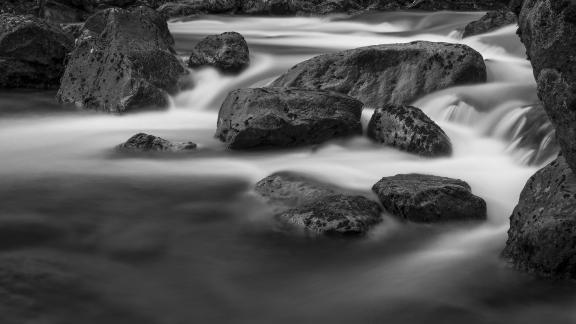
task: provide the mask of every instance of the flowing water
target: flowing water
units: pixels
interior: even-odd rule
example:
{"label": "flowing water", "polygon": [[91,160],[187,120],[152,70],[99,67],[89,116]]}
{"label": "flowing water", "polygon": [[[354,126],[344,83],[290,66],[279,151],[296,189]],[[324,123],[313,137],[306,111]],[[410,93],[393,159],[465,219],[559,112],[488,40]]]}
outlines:
{"label": "flowing water", "polygon": [[[0,220],[24,219],[56,229],[62,236],[43,245],[26,244],[2,254],[21,254],[31,258],[54,258],[71,264],[75,271],[99,278],[86,283],[103,301],[89,307],[81,299],[61,306],[67,311],[48,310],[79,323],[147,323],[576,323],[574,287],[535,279],[512,270],[498,256],[505,243],[509,217],[528,178],[558,152],[550,124],[541,118],[530,118],[531,105],[537,101],[535,80],[513,25],[487,34],[460,40],[458,29],[482,13],[384,13],[350,17],[305,18],[205,17],[170,23],[178,51],[185,55],[203,36],[229,31],[242,32],[251,48],[251,67],[238,76],[225,76],[209,68],[192,72],[193,89],[175,96],[169,111],[113,116],[78,111],[52,103],[53,92],[5,92],[0,94],[0,180]],[[312,148],[242,153],[228,151],[214,137],[218,109],[228,91],[241,87],[263,86],[298,62],[319,54],[368,45],[418,40],[466,43],[484,55],[490,76],[487,84],[452,88],[428,95],[415,102],[449,134],[455,149],[451,158],[426,159],[376,145],[363,138],[336,141]],[[487,223],[431,226],[398,223],[389,217],[364,239],[349,241],[293,236],[277,231],[266,208],[249,192],[254,182],[280,169],[302,171],[351,189],[366,191],[381,177],[402,173],[419,172],[463,179],[488,203]],[[138,132],[147,132],[175,141],[196,141],[201,148],[197,153],[174,157],[114,155],[112,148]],[[373,107],[367,107],[363,118],[366,123]]]}

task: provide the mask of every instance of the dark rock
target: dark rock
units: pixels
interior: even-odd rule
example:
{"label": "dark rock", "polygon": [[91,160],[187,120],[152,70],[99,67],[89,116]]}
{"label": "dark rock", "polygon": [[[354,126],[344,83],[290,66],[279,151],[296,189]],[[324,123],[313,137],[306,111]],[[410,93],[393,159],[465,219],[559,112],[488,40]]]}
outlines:
{"label": "dark rock", "polygon": [[544,105],[548,116],[555,127],[558,140],[563,153],[572,170],[576,170],[576,111],[576,57],[574,53],[576,45],[576,3],[570,0],[525,0],[521,7],[516,3],[516,9],[521,8],[519,19],[519,34],[534,68],[534,75],[538,84],[538,94]]}
{"label": "dark rock", "polygon": [[415,0],[410,2],[413,2],[405,7],[408,9],[431,10],[462,10],[466,11],[471,10],[496,10],[506,8],[510,0]]}
{"label": "dark rock", "polygon": [[120,9],[107,9],[96,14],[86,21],[82,35],[77,41],[77,46],[71,54],[58,95],[60,101],[66,103],[74,103],[82,108],[117,113],[150,108],[154,109],[165,108],[169,105],[168,95],[178,92],[182,85],[182,77],[187,74],[187,70],[175,54],[173,47],[174,41],[163,18],[154,11],[146,7],[139,7],[131,11]]}
{"label": "dark rock", "polygon": [[255,191],[269,203],[274,209],[277,220],[288,227],[303,230],[307,232],[331,235],[363,235],[374,225],[381,222],[381,209],[378,204],[365,197],[351,193],[334,185],[320,181],[304,174],[289,172],[279,172],[265,178],[258,182],[255,187]]}
{"label": "dark rock", "polygon": [[242,1],[230,0],[194,0],[190,1],[173,1],[165,3],[159,6],[158,12],[169,18],[174,17],[180,17],[204,14],[231,14],[236,13],[241,4]]}
{"label": "dark rock", "polygon": [[431,223],[453,221],[484,220],[487,216],[486,204],[484,200],[472,194],[470,186],[465,182],[460,180],[436,176],[416,174],[402,174],[383,178],[371,188],[378,196],[385,209],[397,217],[413,222],[426,223]]}
{"label": "dark rock", "polygon": [[67,54],[72,50],[74,40],[61,29],[32,16],[17,16],[10,14],[0,14],[0,88],[53,88],[57,87],[64,70],[64,62]]}
{"label": "dark rock", "polygon": [[517,24],[517,19],[516,15],[512,12],[508,10],[500,10],[498,11],[493,11],[489,12],[478,20],[470,23],[466,26],[465,26],[462,37],[467,37],[482,34],[495,30],[508,25]]}
{"label": "dark rock", "polygon": [[30,15],[39,16],[39,8],[38,4],[39,0],[0,0],[0,14],[7,13],[17,15]]}
{"label": "dark rock", "polygon": [[240,72],[249,66],[250,62],[248,45],[241,34],[234,32],[228,32],[218,35],[212,35],[205,38],[196,45],[188,61],[188,67],[195,68],[205,66],[212,66],[223,72],[230,73],[236,73]]}
{"label": "dark rock", "polygon": [[452,86],[486,82],[486,67],[480,54],[466,45],[419,41],[410,43],[378,45],[318,56],[297,65],[272,83],[272,87],[293,87],[307,89],[318,89],[335,91],[352,96],[370,107],[378,107],[384,104],[408,104],[422,96]]}
{"label": "dark rock", "polygon": [[440,127],[418,108],[410,106],[394,105],[387,105],[382,108],[377,108],[370,121],[368,128],[368,136],[376,141],[408,152],[430,157],[445,156],[451,155],[452,151],[452,146],[449,138]]}
{"label": "dark rock", "polygon": [[559,157],[558,159],[542,169],[529,179],[520,196],[520,200],[510,219],[510,228],[506,245],[503,256],[511,261],[517,268],[543,276],[562,278],[576,279],[576,216],[574,212],[576,208],[576,178],[563,157]]}
{"label": "dark rock", "polygon": [[255,187],[255,191],[269,202],[281,206],[296,206],[308,204],[316,201],[321,198],[341,193],[335,186],[318,180],[309,176],[293,172],[277,172],[259,181]]}
{"label": "dark rock", "polygon": [[76,39],[80,37],[84,29],[84,24],[78,23],[71,23],[67,24],[61,24],[61,28],[71,37],[74,39]]}
{"label": "dark rock", "polygon": [[133,136],[126,142],[117,146],[116,150],[120,152],[136,153],[143,152],[186,152],[194,150],[197,148],[197,144],[192,142],[182,143],[173,143],[162,138],[142,133],[140,133]]}
{"label": "dark rock", "polygon": [[309,232],[331,235],[364,235],[372,226],[381,222],[381,208],[377,203],[361,196],[332,195],[334,196],[328,196],[306,205],[288,210],[277,214],[277,218],[289,226],[293,226],[304,229]]}
{"label": "dark rock", "polygon": [[361,134],[362,130],[360,122],[362,103],[347,96],[327,91],[275,88],[254,88],[237,90],[230,93],[222,105],[219,113],[216,136],[233,149],[245,149],[259,147],[288,147],[302,145],[319,144],[334,138],[347,137]]}

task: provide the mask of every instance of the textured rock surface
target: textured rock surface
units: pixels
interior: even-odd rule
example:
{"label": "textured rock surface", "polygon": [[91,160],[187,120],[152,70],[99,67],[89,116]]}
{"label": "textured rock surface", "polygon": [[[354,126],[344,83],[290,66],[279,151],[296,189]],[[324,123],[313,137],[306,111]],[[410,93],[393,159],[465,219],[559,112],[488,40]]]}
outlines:
{"label": "textured rock surface", "polygon": [[383,178],[371,188],[378,196],[385,209],[397,217],[414,222],[429,223],[453,221],[483,220],[487,217],[486,204],[484,200],[472,194],[470,186],[465,182],[460,180],[436,176],[417,174],[402,174]]}
{"label": "textured rock surface", "polygon": [[519,203],[511,216],[510,223],[509,237],[503,255],[519,268],[540,275],[576,279],[576,207],[576,178],[563,157],[559,157],[558,159],[536,173],[527,183],[521,194]]}
{"label": "textured rock surface", "polygon": [[569,0],[528,0],[521,2],[515,1],[514,9],[519,10],[519,34],[526,47],[528,56],[531,61],[538,84],[538,94],[543,103],[547,113],[555,127],[560,145],[566,159],[572,170],[576,170],[576,97],[576,57],[574,53],[576,47],[576,2]]}
{"label": "textured rock surface", "polygon": [[73,47],[73,39],[61,29],[31,16],[18,16],[10,14],[0,14],[0,88],[56,88],[64,70],[64,60]]}
{"label": "textured rock surface", "polygon": [[387,104],[408,104],[420,97],[434,91],[458,85],[486,82],[486,67],[480,54],[466,45],[418,41],[413,43],[379,45],[366,47],[330,54],[318,56],[297,65],[273,82],[270,86],[329,90],[347,94],[374,108]]}
{"label": "textured rock surface", "polygon": [[133,136],[126,142],[117,146],[116,149],[120,152],[131,152],[135,153],[142,152],[184,152],[193,150],[197,148],[197,144],[192,142],[182,143],[174,143],[156,136],[143,133],[140,133]]}
{"label": "textured rock surface", "polygon": [[196,45],[188,61],[188,67],[195,68],[205,66],[212,66],[223,72],[232,73],[236,73],[240,72],[249,66],[250,62],[248,46],[244,38],[241,34],[234,32],[227,32],[219,35],[212,35],[205,38]]}
{"label": "textured rock surface", "polygon": [[318,144],[334,138],[345,137],[362,134],[362,130],[360,122],[362,103],[345,95],[324,91],[276,88],[255,88],[237,90],[230,93],[222,105],[218,119],[216,137],[233,149],[243,149],[259,147],[287,147],[311,144]]}
{"label": "textured rock surface", "polygon": [[484,16],[477,21],[472,22],[465,26],[462,37],[467,37],[481,34],[489,32],[500,28],[508,25],[517,24],[517,19],[516,15],[512,12],[508,10],[498,10],[489,12]]}
{"label": "textured rock surface", "polygon": [[348,193],[343,189],[302,174],[291,172],[279,172],[265,178],[258,182],[255,187],[255,191],[267,201],[275,210],[275,216],[282,224],[308,232],[332,235],[363,235],[374,225],[381,221],[381,208],[377,203],[365,197]]}
{"label": "textured rock surface", "polygon": [[58,95],[59,101],[70,103],[89,109],[118,113],[139,109],[151,108],[155,109],[168,107],[168,94],[178,92],[181,86],[181,78],[188,72],[182,63],[175,55],[173,47],[174,41],[163,18],[154,11],[146,7],[139,7],[131,11],[120,9],[109,9],[95,14],[85,24],[83,34],[77,41],[77,46],[71,54]]}
{"label": "textured rock surface", "polygon": [[382,108],[377,108],[370,121],[368,128],[368,136],[376,141],[408,152],[431,157],[452,155],[452,146],[449,138],[440,127],[418,108],[410,106],[396,105],[387,105]]}

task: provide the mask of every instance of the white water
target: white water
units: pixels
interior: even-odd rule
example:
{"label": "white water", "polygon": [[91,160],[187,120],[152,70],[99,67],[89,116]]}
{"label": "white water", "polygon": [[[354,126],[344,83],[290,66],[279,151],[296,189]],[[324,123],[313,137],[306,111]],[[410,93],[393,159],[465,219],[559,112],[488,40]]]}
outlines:
{"label": "white water", "polygon": [[[48,176],[126,176],[141,178],[152,176],[190,178],[211,176],[242,178],[252,183],[274,171],[283,170],[304,171],[344,186],[367,191],[380,177],[412,172],[426,173],[463,179],[472,185],[474,193],[484,198],[488,205],[489,220],[484,224],[472,227],[449,229],[419,247],[396,256],[343,266],[341,271],[324,271],[322,276],[298,276],[286,279],[296,286],[281,285],[278,292],[270,292],[270,302],[279,305],[258,304],[271,311],[292,305],[287,299],[299,289],[310,294],[307,300],[314,301],[316,311],[359,305],[378,299],[407,299],[417,293],[421,299],[447,294],[440,299],[451,306],[478,308],[474,300],[467,300],[463,291],[468,272],[478,273],[485,267],[499,272],[498,253],[505,242],[509,216],[527,179],[537,170],[537,166],[527,167],[521,163],[538,152],[514,149],[519,136],[506,137],[509,132],[520,134],[524,114],[518,108],[534,103],[536,88],[530,65],[524,58],[524,52],[512,26],[485,35],[458,40],[456,29],[481,15],[477,13],[388,13],[350,19],[340,18],[203,18],[186,22],[173,22],[170,27],[176,38],[178,50],[186,53],[204,35],[236,30],[243,34],[251,48],[252,66],[239,76],[224,76],[212,69],[193,71],[192,77],[196,87],[173,98],[173,106],[169,111],[122,116],[83,113],[4,116],[0,120],[0,151],[2,155],[0,177],[19,179]],[[230,153],[213,137],[219,106],[228,91],[238,88],[264,85],[296,63],[321,53],[375,44],[415,41],[422,40],[464,43],[478,50],[487,61],[489,80],[487,84],[453,88],[429,95],[415,102],[445,130],[453,142],[454,154],[451,158],[426,159],[374,144],[363,138],[332,142],[315,149],[305,148],[254,153]],[[199,143],[201,149],[197,154],[173,159],[143,158],[117,158],[110,154],[113,146],[124,141],[136,132],[147,132],[175,141],[191,140]],[[389,220],[373,232],[364,244],[386,245],[387,238],[402,231],[404,227]],[[225,293],[240,307],[252,308],[243,297],[242,283]],[[244,222],[259,222],[251,215],[245,215]],[[513,321],[521,319],[513,312],[507,318]],[[341,286],[329,288],[334,282],[342,282]],[[298,303],[309,313],[313,310]],[[540,146],[549,145],[549,137]],[[542,317],[534,316],[534,324]],[[369,118],[369,108],[363,118]]]}

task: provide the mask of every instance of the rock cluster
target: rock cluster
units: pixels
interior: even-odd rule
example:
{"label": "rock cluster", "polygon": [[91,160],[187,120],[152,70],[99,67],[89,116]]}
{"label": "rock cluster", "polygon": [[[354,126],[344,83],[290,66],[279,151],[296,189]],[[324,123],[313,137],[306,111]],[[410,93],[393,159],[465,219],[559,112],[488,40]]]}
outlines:
{"label": "rock cluster", "polygon": [[517,24],[517,16],[512,12],[508,10],[498,10],[489,12],[484,16],[477,21],[472,22],[465,26],[462,36],[463,38],[467,37],[481,34],[489,32],[508,25]]}
{"label": "rock cluster", "polygon": [[269,203],[274,209],[276,219],[284,225],[311,233],[330,235],[349,236],[363,235],[372,227],[381,221],[381,207],[375,202],[363,196],[349,194],[336,186],[322,182],[303,174],[288,172],[279,172],[264,178],[256,184],[255,191]]}
{"label": "rock cluster", "polygon": [[133,136],[127,141],[117,146],[116,150],[120,152],[129,153],[163,152],[187,152],[195,150],[198,145],[192,142],[180,143],[174,143],[156,136],[143,133],[140,133]]}
{"label": "rock cluster", "polygon": [[60,102],[73,103],[82,108],[117,113],[121,113],[133,110],[166,108],[169,104],[168,95],[175,93],[181,88],[181,78],[188,73],[183,64],[175,54],[173,47],[174,41],[163,18],[150,8],[140,7],[133,10],[113,9],[102,10],[88,19],[84,25],[83,32],[70,56],[58,95]]}
{"label": "rock cluster", "polygon": [[449,138],[440,127],[418,108],[410,106],[394,105],[385,105],[384,107],[376,109],[372,117],[368,126],[368,137],[378,142],[412,153],[430,157],[447,156],[451,155],[452,151],[452,145]]}
{"label": "rock cluster", "polygon": [[218,35],[212,35],[205,38],[196,45],[191,54],[188,61],[189,68],[196,68],[204,66],[211,66],[225,73],[236,73],[240,72],[248,67],[250,62],[248,45],[241,34],[234,32],[228,32]]}
{"label": "rock cluster", "polygon": [[233,149],[242,149],[262,147],[288,147],[313,144],[319,144],[331,139],[362,134],[361,120],[362,103],[348,96],[328,91],[278,88],[253,88],[233,91],[227,97],[221,107],[218,118],[216,136],[228,146]]}
{"label": "rock cluster", "polygon": [[574,212],[576,204],[576,190],[574,174],[576,167],[576,81],[576,58],[573,54],[576,47],[576,2],[569,0],[527,0],[523,1],[512,1],[511,6],[519,16],[519,34],[526,48],[538,85],[538,94],[549,117],[556,130],[556,134],[563,156],[538,172],[527,183],[511,218],[509,236],[503,256],[518,268],[541,275],[562,278],[576,279],[576,263],[574,247],[576,243],[576,218]]}
{"label": "rock cluster", "polygon": [[57,88],[63,73],[66,56],[73,47],[73,39],[57,26],[52,25],[40,19],[29,16],[18,16],[10,14],[0,14],[0,88]]}
{"label": "rock cluster", "polygon": [[298,64],[272,83],[272,87],[292,87],[306,89],[328,90],[343,93],[362,101],[365,105],[375,108],[387,104],[408,104],[426,94],[453,86],[486,82],[486,67],[482,56],[467,45],[420,41],[403,44],[388,44],[365,47],[318,56]]}
{"label": "rock cluster", "polygon": [[425,223],[432,223],[452,221],[485,220],[487,215],[486,204],[483,199],[472,194],[470,186],[465,182],[461,180],[422,174],[401,174],[396,176],[383,178],[371,188],[378,196],[385,209],[397,217],[414,222]]}

